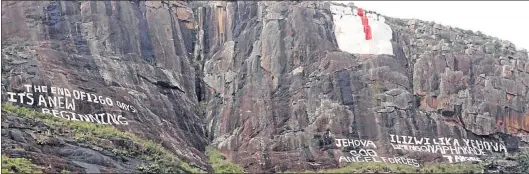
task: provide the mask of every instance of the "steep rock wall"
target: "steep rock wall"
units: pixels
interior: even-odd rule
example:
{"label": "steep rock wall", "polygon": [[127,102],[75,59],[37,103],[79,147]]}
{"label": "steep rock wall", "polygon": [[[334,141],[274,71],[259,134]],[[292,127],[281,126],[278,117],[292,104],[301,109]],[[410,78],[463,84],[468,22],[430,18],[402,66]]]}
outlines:
{"label": "steep rock wall", "polygon": [[[193,49],[193,13],[184,2],[162,1],[104,1],[94,2],[84,1],[80,2],[52,1],[47,2],[25,1],[2,2],[2,94],[9,92],[26,92],[25,84],[52,86],[74,90],[78,90],[103,96],[131,105],[134,109],[124,110],[117,107],[115,102],[113,107],[84,101],[78,102],[76,112],[82,114],[89,114],[107,112],[122,115],[127,119],[129,125],[114,125],[122,130],[130,131],[161,143],[184,160],[205,170],[208,168],[203,152],[207,143],[204,126],[197,113],[197,99],[195,89],[195,71],[190,62]],[[53,96],[49,87],[47,92],[41,95]],[[3,101],[8,101],[8,95],[3,95]],[[34,105],[36,109],[43,107]],[[31,106],[20,104],[25,107]]]}
{"label": "steep rock wall", "polygon": [[[371,19],[375,18],[391,27],[391,51],[365,51],[357,46],[364,42],[353,33],[341,36],[338,27],[346,23],[339,21],[351,17],[357,7],[320,2],[223,2],[216,4],[194,4],[205,11],[198,16],[204,20],[204,27],[197,29],[210,42],[200,45],[206,58],[203,65],[206,109],[209,135],[213,138],[213,143],[232,160],[243,165],[251,171],[274,171],[318,169],[342,166],[340,157],[350,152],[336,147],[321,147],[321,137],[328,128],[335,139],[354,139],[371,140],[376,144],[378,154],[398,154],[390,144],[390,135],[437,138],[448,137],[463,140],[484,140],[502,144],[500,153],[516,152],[527,133],[527,88],[524,84],[526,52],[516,50],[512,44],[480,34],[421,21],[394,19],[371,13]],[[404,155],[425,162],[436,160],[447,161],[442,154],[407,153]],[[371,44],[374,50],[386,50],[387,46]]]}
{"label": "steep rock wall", "polygon": [[[59,2],[2,2],[2,54],[2,93],[11,92],[24,93],[24,84],[53,86],[105,96],[132,106],[120,108],[80,101],[76,112],[85,113],[116,112],[127,119],[128,125],[119,124],[114,126],[158,141],[185,160],[204,169],[208,168],[202,151],[209,140],[230,159],[241,164],[251,172],[313,170],[338,167],[346,164],[341,158],[349,153],[352,148],[344,148],[338,139],[372,140],[378,156],[401,155],[419,162],[447,161],[443,154],[430,154],[395,150],[394,143],[405,141],[394,136],[441,138],[483,140],[508,146],[495,151],[502,153],[516,152],[527,140],[527,87],[528,61],[527,52],[517,50],[511,43],[477,33],[417,20],[394,19],[371,12],[365,12],[372,27],[373,40],[368,43],[360,29],[362,22],[355,16],[357,7],[323,2],[194,2],[188,3],[171,1]],[[322,138],[328,129],[334,139],[329,143]],[[9,101],[9,95],[2,95],[2,101]],[[206,116],[200,119],[201,112]]]}

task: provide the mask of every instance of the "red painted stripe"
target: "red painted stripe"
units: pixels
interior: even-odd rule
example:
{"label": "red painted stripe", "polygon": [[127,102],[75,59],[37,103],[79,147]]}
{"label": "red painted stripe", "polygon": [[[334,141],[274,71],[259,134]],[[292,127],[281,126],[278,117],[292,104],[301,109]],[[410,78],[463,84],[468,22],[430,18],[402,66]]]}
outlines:
{"label": "red painted stripe", "polygon": [[364,16],[364,10],[362,8],[358,8],[357,13],[357,15],[362,16]]}
{"label": "red painted stripe", "polygon": [[367,16],[366,17],[365,12],[362,8],[358,8],[357,11],[357,15],[361,17],[362,23],[362,24],[364,27],[365,38],[366,40],[370,40],[372,39],[372,35],[371,28],[370,28]]}
{"label": "red painted stripe", "polygon": [[368,18],[366,16],[362,16],[362,25],[367,26],[369,25]]}
{"label": "red painted stripe", "polygon": [[372,38],[372,34],[370,26],[366,25],[367,26],[364,26],[365,35],[365,39],[367,40],[371,40]]}

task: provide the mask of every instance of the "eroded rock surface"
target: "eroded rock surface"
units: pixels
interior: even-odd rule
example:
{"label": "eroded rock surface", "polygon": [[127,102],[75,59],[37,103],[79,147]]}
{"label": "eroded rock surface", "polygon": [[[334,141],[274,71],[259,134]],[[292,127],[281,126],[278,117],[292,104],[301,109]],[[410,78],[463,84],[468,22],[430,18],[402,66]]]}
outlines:
{"label": "eroded rock surface", "polygon": [[[102,1],[98,2],[20,1],[2,2],[2,95],[6,92],[25,92],[24,84],[55,86],[72,90],[80,90],[104,96],[127,103],[135,108],[136,112],[122,111],[116,107],[111,107],[85,102],[77,103],[79,113],[119,112],[128,119],[128,125],[115,125],[121,129],[133,132],[143,137],[154,139],[186,161],[205,170],[207,166],[203,152],[207,143],[204,125],[196,113],[197,101],[195,89],[195,69],[191,66],[190,55],[193,51],[192,43],[193,13],[185,2],[157,1]],[[3,101],[7,101],[4,94]]]}
{"label": "eroded rock surface", "polygon": [[[23,118],[11,113],[2,112],[2,147],[3,153],[12,158],[30,158],[34,164],[47,167],[44,171],[52,173],[58,173],[64,170],[74,172],[85,171],[89,173],[114,172],[123,172],[125,173],[138,172],[137,166],[143,163],[143,161],[121,156],[102,148],[83,143],[78,143],[75,137],[65,136],[71,133],[64,131],[60,128],[53,128],[41,121],[37,121]],[[54,135],[50,134],[53,130]]]}
{"label": "eroded rock surface", "polygon": [[213,143],[235,161],[245,166],[251,171],[267,171],[304,170],[337,167],[339,155],[348,153],[338,149],[322,151],[317,138],[328,128],[335,138],[367,139],[376,142],[380,154],[395,154],[389,143],[389,134],[423,137],[446,137],[501,141],[508,145],[510,151],[514,152],[529,129],[527,122],[527,87],[525,83],[527,52],[518,50],[511,43],[477,33],[417,20],[403,20],[386,17],[385,21],[392,29],[393,54],[369,55],[352,54],[340,51],[333,31],[333,16],[327,2],[228,2],[201,5],[195,8],[207,12],[197,14],[196,18],[203,22],[197,30],[210,42],[200,45],[201,50],[206,50],[198,56],[208,57],[204,62],[204,82],[207,87],[206,92],[208,131],[213,139]]}
{"label": "eroded rock surface", "polygon": [[[130,1],[86,2],[48,2],[10,1],[3,2],[2,55],[2,93],[7,91],[24,92],[23,84],[56,86],[95,93],[131,104],[138,111],[133,113],[81,102],[78,112],[91,113],[108,111],[120,112],[129,120],[129,125],[115,125],[120,129],[130,131],[147,138],[157,139],[181,158],[196,166],[208,169],[203,152],[208,142],[220,149],[228,159],[241,164],[250,172],[299,171],[340,167],[339,157],[349,152],[333,147],[322,147],[322,136],[328,129],[334,139],[361,139],[375,142],[379,155],[397,155],[390,145],[389,135],[424,137],[448,137],[456,139],[477,139],[506,144],[509,153],[515,152],[528,141],[526,134],[529,130],[527,85],[529,85],[529,59],[526,51],[516,49],[511,43],[477,33],[424,21],[396,19],[369,12],[370,19],[378,19],[391,27],[392,54],[352,54],[339,47],[335,33],[335,15],[331,10],[332,3],[315,1],[291,2],[248,1],[228,2]],[[409,153],[404,155],[425,162],[443,160],[440,156]],[[14,141],[25,142],[18,132],[12,131]],[[357,10],[354,5],[339,5],[346,9]],[[384,25],[380,25],[384,32],[388,32]]]}

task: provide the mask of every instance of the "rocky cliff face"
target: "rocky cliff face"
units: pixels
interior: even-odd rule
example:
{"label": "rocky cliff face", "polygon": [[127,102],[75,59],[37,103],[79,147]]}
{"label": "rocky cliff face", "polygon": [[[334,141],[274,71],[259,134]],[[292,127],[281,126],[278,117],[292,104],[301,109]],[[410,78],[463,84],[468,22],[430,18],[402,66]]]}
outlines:
{"label": "rocky cliff face", "polygon": [[[195,71],[189,58],[193,51],[192,30],[193,13],[183,2],[164,2],[160,1],[138,2],[127,1],[73,2],[51,1],[47,2],[27,1],[2,2],[2,93],[3,101],[8,101],[9,97],[6,92],[26,92],[25,84],[48,87],[46,92],[40,92],[44,96],[60,96],[51,92],[53,87],[82,91],[100,96],[109,97],[113,102],[113,106],[93,103],[85,100],[75,101],[77,106],[74,112],[78,114],[91,114],[108,113],[121,115],[127,119],[129,125],[115,124],[120,129],[133,132],[139,135],[156,140],[193,165],[206,169],[203,152],[207,143],[204,125],[196,110],[198,102],[195,90]],[[117,101],[127,104],[118,106]],[[46,108],[35,104],[35,108]],[[21,100],[13,102],[20,104]]]}
{"label": "rocky cliff face", "polygon": [[[337,21],[345,16],[355,21],[357,7],[323,2],[180,2],[166,1],[130,2],[126,1],[106,2],[3,2],[2,54],[2,92],[25,92],[24,84],[54,86],[106,96],[134,107],[135,112],[114,106],[98,105],[85,101],[80,102],[76,111],[82,113],[117,112],[127,119],[128,125],[114,125],[142,136],[159,140],[180,157],[204,169],[208,168],[203,155],[204,147],[209,143],[217,147],[231,160],[243,165],[249,172],[312,170],[337,167],[345,165],[340,158],[350,151],[336,146],[337,139],[353,139],[373,142],[380,156],[399,155],[415,159],[420,163],[431,161],[448,161],[441,155],[398,151],[392,146],[406,140],[391,139],[398,136],[460,139],[461,145],[466,140],[482,140],[506,146],[494,152],[509,153],[518,151],[524,144],[529,126],[527,113],[529,66],[527,52],[518,50],[511,43],[477,33],[417,20],[395,19],[368,12],[372,22],[374,42],[365,49],[378,49],[372,54],[350,52],[363,44],[350,44],[347,37],[356,35],[336,35],[356,26],[339,26]],[[385,25],[389,26],[388,46],[380,47],[378,38],[386,37]],[[321,138],[327,129],[333,136],[330,144]],[[9,96],[3,95],[3,101],[9,100]],[[379,31],[384,33],[384,37],[378,37]]]}
{"label": "rocky cliff face", "polygon": [[[198,31],[209,42],[199,45],[204,58],[204,82],[207,88],[206,93],[208,129],[215,145],[229,155],[232,160],[242,164],[251,171],[271,171],[300,170],[339,167],[339,157],[350,152],[336,147],[322,152],[319,142],[326,129],[330,129],[335,139],[355,139],[370,140],[376,143],[378,154],[398,154],[390,145],[392,135],[435,138],[448,137],[455,139],[476,139],[505,143],[509,152],[516,151],[527,130],[527,85],[524,79],[528,75],[526,70],[527,52],[517,50],[511,43],[477,33],[423,21],[386,18],[384,22],[391,27],[392,54],[353,54],[343,51],[336,35],[336,20],[357,11],[357,7],[319,2],[226,2],[203,5],[195,16],[200,21]],[[332,12],[333,5],[348,9],[349,13],[337,14]],[[424,161],[431,160],[438,157],[419,157],[408,155]]]}

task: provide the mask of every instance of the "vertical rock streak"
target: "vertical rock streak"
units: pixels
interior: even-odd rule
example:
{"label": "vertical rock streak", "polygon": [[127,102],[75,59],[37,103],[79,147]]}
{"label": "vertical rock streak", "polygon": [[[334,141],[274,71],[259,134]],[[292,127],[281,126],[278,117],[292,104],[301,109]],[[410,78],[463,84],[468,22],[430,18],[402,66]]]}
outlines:
{"label": "vertical rock streak", "polygon": [[[369,23],[371,37],[366,37],[366,31],[355,6],[324,2],[239,2],[183,2],[179,1],[53,2],[21,2],[2,3],[3,12],[2,46],[2,92],[23,90],[23,84],[50,85],[82,90],[114,98],[137,107],[137,113],[122,112],[130,122],[128,127],[118,127],[156,140],[193,165],[206,169],[208,165],[202,152],[209,143],[220,149],[228,158],[242,165],[250,172],[295,171],[339,167],[338,159],[345,151],[330,147],[323,136],[327,129],[335,139],[360,139],[373,141],[379,154],[396,154],[387,146],[390,134],[404,136],[470,138],[498,141],[522,146],[529,127],[527,87],[529,83],[529,62],[527,52],[516,50],[513,44],[478,33],[418,20],[407,20],[385,17],[374,12],[364,11],[364,24]],[[114,111],[112,107],[96,106],[86,103],[76,103],[81,112]]]}
{"label": "vertical rock streak", "polygon": [[[205,85],[210,87],[206,116],[214,145],[227,154],[229,158],[254,172],[265,171],[304,170],[312,168],[315,164],[323,168],[340,166],[335,159],[343,152],[319,151],[318,138],[328,127],[336,137],[368,139],[375,141],[379,147],[388,142],[388,135],[393,134],[423,137],[441,137],[491,139],[498,140],[497,134],[518,134],[529,130],[525,123],[525,104],[518,103],[520,98],[527,98],[525,94],[526,87],[521,80],[511,80],[526,77],[525,65],[527,54],[516,50],[510,43],[477,33],[416,20],[404,20],[385,17],[374,12],[364,12],[364,23],[369,22],[372,38],[366,40],[361,18],[357,14],[358,7],[318,2],[262,2],[256,3],[226,2],[226,11],[234,11],[235,15],[233,30],[225,29],[225,35],[233,35],[234,47],[229,42],[200,49],[210,51],[205,61]],[[224,13],[217,12],[207,19],[217,18],[216,27],[223,28]],[[386,148],[380,148],[378,154],[395,153]],[[519,84],[520,88],[510,89],[502,84]],[[497,120],[507,125],[505,129],[496,128]],[[506,143],[520,141],[516,136],[509,140],[500,138]],[[513,68],[518,62],[522,62],[519,71]],[[255,16],[240,18],[253,12],[258,12]],[[248,57],[243,50],[252,50]],[[243,62],[246,64],[235,64],[231,62]],[[497,92],[485,94],[487,90]],[[501,63],[497,58],[506,59]],[[227,21],[233,16],[227,15]]]}

